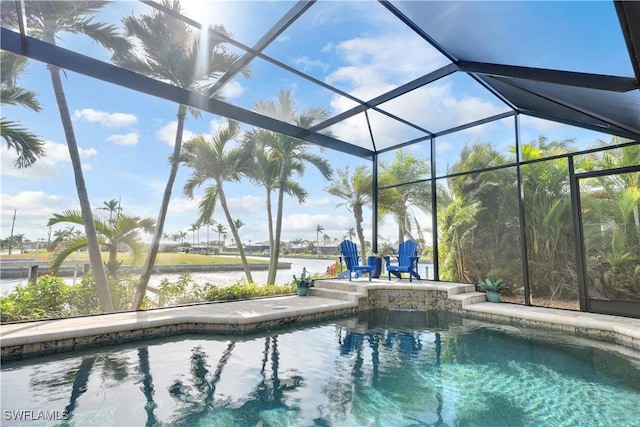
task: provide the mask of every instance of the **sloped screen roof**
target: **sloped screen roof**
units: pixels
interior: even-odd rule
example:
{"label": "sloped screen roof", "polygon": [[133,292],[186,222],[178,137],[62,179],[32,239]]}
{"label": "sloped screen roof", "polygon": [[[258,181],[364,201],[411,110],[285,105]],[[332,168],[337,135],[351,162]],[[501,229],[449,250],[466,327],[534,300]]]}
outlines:
{"label": "sloped screen roof", "polygon": [[[640,105],[638,43],[640,7],[634,2],[415,2],[193,2],[179,14],[154,1],[114,3],[105,16],[116,25],[135,7],[165,12],[196,28],[222,23],[231,35],[212,32],[225,40],[239,58],[227,73],[219,77],[213,91],[205,94],[181,89],[116,66],[73,43],[57,47],[28,37],[28,20],[23,29],[11,25],[3,18],[2,49],[110,82],[257,126],[305,139],[313,143],[361,157],[365,157],[463,128],[521,113],[634,139],[640,138]],[[258,100],[276,97],[283,88],[293,93],[301,107],[318,106],[330,112],[330,117],[306,129],[254,111]],[[3,12],[17,3],[2,1]]]}

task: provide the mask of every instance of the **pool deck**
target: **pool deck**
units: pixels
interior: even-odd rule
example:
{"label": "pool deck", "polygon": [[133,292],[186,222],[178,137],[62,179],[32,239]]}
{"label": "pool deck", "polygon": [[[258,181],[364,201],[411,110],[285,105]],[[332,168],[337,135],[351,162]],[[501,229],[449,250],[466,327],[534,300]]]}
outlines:
{"label": "pool deck", "polygon": [[[470,285],[427,281],[397,281],[357,279],[351,282],[335,280],[318,281],[307,297],[287,296],[232,302],[197,304],[177,307],[99,315],[84,317],[5,324],[0,325],[0,342],[3,360],[14,360],[32,356],[70,351],[91,346],[106,345],[139,340],[149,337],[192,332],[208,332],[243,333],[330,318],[352,315],[364,309],[373,307],[374,295],[378,298],[376,306],[403,309],[445,308],[472,318],[494,322],[559,330],[578,335],[613,342],[640,351],[640,319],[504,303],[490,303]],[[424,295],[434,295],[433,301],[427,297],[425,308],[412,303]],[[397,306],[403,302],[411,301],[410,306]]]}

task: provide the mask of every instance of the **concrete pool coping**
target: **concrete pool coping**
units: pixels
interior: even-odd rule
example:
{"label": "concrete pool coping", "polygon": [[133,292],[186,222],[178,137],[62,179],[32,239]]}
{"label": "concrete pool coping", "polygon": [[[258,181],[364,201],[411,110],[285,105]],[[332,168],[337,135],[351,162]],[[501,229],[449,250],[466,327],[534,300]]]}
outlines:
{"label": "concrete pool coping", "polygon": [[352,281],[328,279],[318,281],[307,297],[286,296],[229,302],[207,303],[151,310],[123,312],[82,317],[4,324],[0,325],[0,345],[2,349],[2,361],[11,360],[141,340],[147,338],[194,332],[246,333],[326,319],[348,316],[373,308],[430,310],[438,309],[457,313],[467,317],[499,323],[557,330],[577,335],[615,343],[640,351],[640,319],[506,303],[488,303],[483,293],[476,292],[473,285],[422,280],[413,282],[381,279],[359,279]]}

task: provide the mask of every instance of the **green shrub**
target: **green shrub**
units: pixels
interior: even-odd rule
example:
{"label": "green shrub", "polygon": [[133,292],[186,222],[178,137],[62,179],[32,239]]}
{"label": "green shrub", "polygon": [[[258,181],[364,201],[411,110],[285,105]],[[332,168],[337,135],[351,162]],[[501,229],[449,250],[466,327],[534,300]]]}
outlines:
{"label": "green shrub", "polygon": [[68,305],[69,295],[69,286],[60,278],[55,276],[45,275],[38,278],[36,283],[19,284],[13,291],[5,294],[0,297],[1,321],[5,322],[10,321],[32,320],[46,318],[57,318],[69,316],[69,309]]}
{"label": "green shrub", "polygon": [[[66,284],[62,277],[42,275],[35,284],[30,283],[18,285],[13,291],[0,296],[0,321],[4,322],[81,316],[100,314],[100,305],[92,274],[87,274],[75,285]],[[156,305],[165,306],[211,301],[228,301],[291,294],[295,293],[295,284],[291,283],[283,285],[258,285],[237,283],[228,287],[219,287],[208,282],[204,284],[197,283],[190,274],[181,274],[177,281],[162,280],[159,286],[158,305],[145,297],[143,308],[149,308]],[[117,311],[129,310],[137,285],[137,277],[124,277],[117,279],[109,279],[109,287],[114,306]]]}
{"label": "green shrub", "polygon": [[260,286],[255,284],[245,284],[237,283],[228,287],[209,286],[206,296],[206,300],[211,301],[228,301],[270,296],[282,295],[295,293],[295,284],[277,285],[264,285]]}

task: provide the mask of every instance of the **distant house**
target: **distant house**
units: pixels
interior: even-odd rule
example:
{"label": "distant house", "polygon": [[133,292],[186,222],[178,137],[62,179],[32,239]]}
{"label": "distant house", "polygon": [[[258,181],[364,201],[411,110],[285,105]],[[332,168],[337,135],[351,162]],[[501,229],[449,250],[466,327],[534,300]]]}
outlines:
{"label": "distant house", "polygon": [[244,248],[246,252],[256,253],[260,253],[262,254],[266,252],[264,251],[270,251],[270,245],[268,241],[265,241],[261,242],[251,242],[248,244],[244,244]]}
{"label": "distant house", "polygon": [[330,255],[334,255],[338,254],[340,250],[339,247],[341,240],[335,239],[330,240],[324,240],[320,241],[319,250],[320,254]]}

